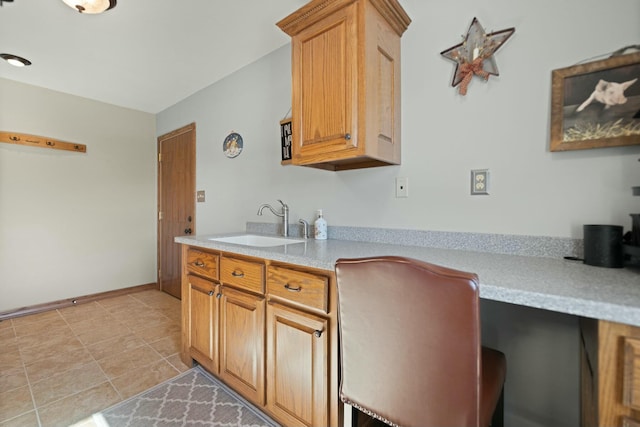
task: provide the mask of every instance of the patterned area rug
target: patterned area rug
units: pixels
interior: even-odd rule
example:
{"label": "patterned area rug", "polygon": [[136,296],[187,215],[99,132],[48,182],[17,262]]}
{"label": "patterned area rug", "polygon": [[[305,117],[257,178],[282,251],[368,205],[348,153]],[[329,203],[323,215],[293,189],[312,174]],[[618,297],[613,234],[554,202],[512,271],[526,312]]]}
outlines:
{"label": "patterned area rug", "polygon": [[160,427],[197,426],[228,427],[275,427],[279,425],[198,366],[180,375],[141,394],[124,401],[100,413],[106,427],[143,427],[156,426]]}

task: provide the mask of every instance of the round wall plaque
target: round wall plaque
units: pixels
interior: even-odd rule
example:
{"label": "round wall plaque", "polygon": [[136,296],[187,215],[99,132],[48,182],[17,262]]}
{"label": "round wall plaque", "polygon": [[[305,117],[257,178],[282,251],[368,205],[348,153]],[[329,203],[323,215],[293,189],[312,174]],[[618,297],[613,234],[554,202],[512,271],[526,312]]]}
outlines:
{"label": "round wall plaque", "polygon": [[243,148],[243,140],[240,134],[233,132],[232,131],[225,139],[223,143],[223,151],[226,157],[230,158],[234,158],[238,156],[242,152]]}

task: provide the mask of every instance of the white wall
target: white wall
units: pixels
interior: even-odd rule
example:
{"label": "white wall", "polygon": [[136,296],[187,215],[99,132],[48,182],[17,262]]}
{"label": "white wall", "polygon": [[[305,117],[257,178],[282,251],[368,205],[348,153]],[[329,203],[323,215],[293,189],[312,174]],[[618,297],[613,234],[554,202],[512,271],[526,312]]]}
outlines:
{"label": "white wall", "polygon": [[[631,227],[630,213],[640,212],[640,199],[632,196],[630,187],[640,184],[639,146],[552,153],[548,150],[551,71],[636,43],[640,38],[640,3],[636,0],[620,0],[615,7],[605,7],[598,0],[536,1],[401,1],[413,21],[402,40],[402,166],[334,173],[307,168],[279,166],[279,122],[290,108],[290,52],[287,46],[158,114],[158,135],[195,120],[198,125],[197,187],[208,192],[207,202],[197,205],[198,231],[202,233],[243,230],[245,222],[261,219],[254,214],[259,204],[282,198],[292,207],[292,223],[299,218],[312,219],[316,208],[323,208],[329,225],[355,225],[412,229],[480,232],[581,238],[584,223],[611,223]],[[450,86],[454,65],[438,53],[459,42],[475,15],[488,32],[515,26],[515,35],[495,54],[500,74],[486,82],[474,77],[465,98]],[[490,168],[492,182],[490,196],[469,196],[470,169]],[[227,159],[222,152],[222,140],[233,130],[243,135],[246,150],[236,159]],[[409,177],[409,199],[395,199],[394,182],[396,176]],[[263,217],[265,221],[277,222],[275,217]]]}
{"label": "white wall", "polygon": [[[157,115],[157,135],[163,134],[193,121],[197,122],[197,188],[207,192],[207,202],[197,204],[197,234],[243,230],[247,221],[278,222],[274,216],[256,217],[257,207],[262,203],[275,203],[279,197],[291,206],[293,224],[300,218],[312,220],[316,208],[323,208],[329,225],[360,226],[582,238],[583,223],[612,223],[631,228],[630,213],[640,212],[640,198],[632,196],[631,187],[640,185],[640,146],[553,153],[548,151],[551,80],[551,72],[640,41],[640,1],[619,0],[613,8],[595,0],[536,1],[476,0],[447,1],[400,0],[413,21],[402,40],[402,165],[367,170],[335,172],[280,165],[279,122],[290,108],[290,47],[286,46]],[[506,390],[506,426],[579,426],[579,370],[577,317],[488,301],[483,301],[483,339],[506,353],[509,365]],[[517,33],[495,54],[500,74],[484,82],[475,77],[465,98],[450,86],[454,65],[438,53],[458,43],[475,15],[488,33],[514,26]],[[469,196],[470,169],[490,169],[492,181],[490,196]],[[238,158],[228,160],[222,153],[222,141],[231,130],[242,134],[246,148]],[[409,177],[409,199],[395,199],[394,181],[397,176]]]}
{"label": "white wall", "polygon": [[87,145],[87,154],[0,143],[0,312],[52,301],[149,283],[156,282],[156,161],[155,116],[7,80],[0,78],[0,130],[44,136]]}

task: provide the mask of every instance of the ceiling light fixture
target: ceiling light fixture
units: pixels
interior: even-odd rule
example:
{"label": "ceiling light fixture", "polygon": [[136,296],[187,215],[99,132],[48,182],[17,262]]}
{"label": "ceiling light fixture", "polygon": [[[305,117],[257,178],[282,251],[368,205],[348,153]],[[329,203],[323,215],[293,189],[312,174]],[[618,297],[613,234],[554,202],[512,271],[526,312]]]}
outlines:
{"label": "ceiling light fixture", "polygon": [[92,14],[98,14],[106,11],[115,7],[116,5],[116,0],[62,0],[65,4],[81,13]]}
{"label": "ceiling light fixture", "polygon": [[1,55],[0,53],[0,58],[1,58],[5,60],[10,64],[17,67],[21,67],[28,66],[32,64],[31,61],[28,60],[24,58],[11,54],[6,53],[2,53]]}

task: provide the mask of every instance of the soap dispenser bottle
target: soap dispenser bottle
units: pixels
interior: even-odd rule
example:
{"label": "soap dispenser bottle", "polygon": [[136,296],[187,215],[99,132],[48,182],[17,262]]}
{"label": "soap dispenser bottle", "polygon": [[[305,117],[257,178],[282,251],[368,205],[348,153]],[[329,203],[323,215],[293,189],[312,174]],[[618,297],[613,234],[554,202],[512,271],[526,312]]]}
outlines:
{"label": "soap dispenser bottle", "polygon": [[317,212],[317,218],[314,223],[314,235],[315,239],[320,240],[327,240],[327,221],[323,218],[323,214],[321,208]]}

